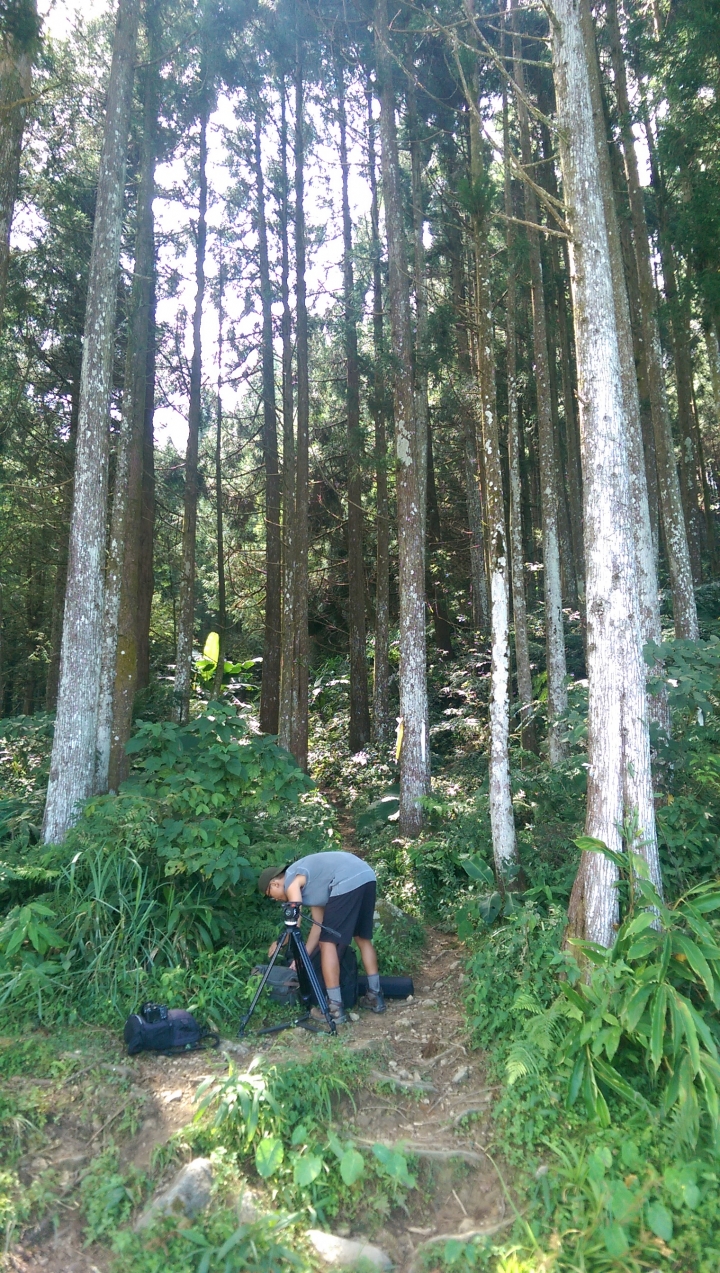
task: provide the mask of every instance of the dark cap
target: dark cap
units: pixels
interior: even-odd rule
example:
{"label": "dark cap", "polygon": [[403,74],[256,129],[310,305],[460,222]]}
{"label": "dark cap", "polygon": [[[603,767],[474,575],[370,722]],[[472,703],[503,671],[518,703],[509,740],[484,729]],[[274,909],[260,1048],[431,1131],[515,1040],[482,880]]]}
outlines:
{"label": "dark cap", "polygon": [[261,893],[265,895],[272,879],[282,876],[287,869],[287,865],[282,865],[278,866],[270,866],[265,868],[260,874],[258,881],[258,888]]}

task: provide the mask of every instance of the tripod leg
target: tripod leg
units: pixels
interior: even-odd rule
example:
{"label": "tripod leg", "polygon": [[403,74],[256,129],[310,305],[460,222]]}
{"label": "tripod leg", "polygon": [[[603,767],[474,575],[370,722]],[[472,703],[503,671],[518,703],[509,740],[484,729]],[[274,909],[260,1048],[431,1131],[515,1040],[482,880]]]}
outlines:
{"label": "tripod leg", "polygon": [[290,943],[292,951],[300,958],[318,1003],[324,1015],[331,1034],[337,1034],[335,1023],[331,1015],[328,998],[319,981],[301,934],[297,928],[291,932]]}
{"label": "tripod leg", "polygon": [[242,1019],[238,1033],[238,1037],[242,1037],[254,1011],[276,961],[282,949],[290,937],[290,930],[285,926],[283,926],[277,942],[276,948],[264,973],[262,979],[257,988],[248,1011]]}

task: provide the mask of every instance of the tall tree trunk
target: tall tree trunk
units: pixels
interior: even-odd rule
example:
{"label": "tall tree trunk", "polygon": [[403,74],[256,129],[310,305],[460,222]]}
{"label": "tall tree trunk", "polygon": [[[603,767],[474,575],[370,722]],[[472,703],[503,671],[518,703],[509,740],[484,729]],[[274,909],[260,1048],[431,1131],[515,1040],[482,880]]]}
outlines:
{"label": "tall tree trunk", "polygon": [[33,58],[38,44],[39,24],[36,0],[19,0],[14,7],[16,20],[13,30],[0,31],[0,327],[3,319],[8,273],[11,226],[18,187],[23,134],[31,95]]}
{"label": "tall tree trunk", "polygon": [[155,287],[156,267],[154,267],[149,323],[148,354],[143,440],[143,463],[141,496],[137,628],[137,691],[148,688],[150,680],[150,632],[152,603],[154,588],[154,543],[155,509],[154,423],[156,366],[156,306]]}
{"label": "tall tree trunk", "polygon": [[[64,471],[65,475],[62,485],[62,496],[60,522],[62,529],[60,539],[53,592],[50,640],[50,655],[47,671],[45,693],[45,711],[55,711],[59,686],[60,658],[68,564],[69,536],[64,529],[70,524],[73,501],[73,476],[79,409],[79,380],[73,380],[68,440]],[[0,703],[0,716],[3,709]]]}
{"label": "tall tree trunk", "polygon": [[[521,883],[511,792],[509,757],[510,661],[509,628],[509,556],[506,531],[502,468],[497,410],[492,310],[487,253],[486,228],[481,211],[471,213],[472,241],[475,269],[475,345],[479,392],[486,499],[491,618],[491,661],[489,795],[491,829],[496,877],[501,890]],[[476,210],[485,182],[478,111],[479,86],[476,77],[465,95],[469,112],[471,187],[476,193]],[[473,8],[472,0],[467,0],[469,13]]]}
{"label": "tall tree trunk", "polygon": [[270,276],[262,158],[259,104],[255,118],[255,167],[260,285],[262,309],[263,440],[266,487],[265,492],[266,560],[265,615],[260,714],[260,728],[264,733],[278,734],[281,660],[281,480],[279,471],[272,306],[272,289]]}
{"label": "tall tree trunk", "polygon": [[342,179],[344,329],[346,365],[346,384],[348,491],[347,535],[348,539],[348,594],[350,701],[349,743],[352,754],[360,751],[370,739],[365,613],[365,575],[363,545],[364,525],[362,502],[362,461],[363,439],[361,430],[356,305],[352,253],[352,228],[349,199],[349,165],[347,149],[347,125],[343,69],[338,65],[336,72]]}
{"label": "tall tree trunk", "polygon": [[205,101],[200,118],[198,219],[196,238],[196,292],[193,322],[193,342],[188,419],[188,437],[186,453],[181,575],[174,697],[174,718],[180,724],[186,724],[189,718],[194,636],[196,535],[197,522],[199,433],[201,420],[202,360],[201,328],[205,286],[205,264],[207,229],[207,134],[209,107]]}
{"label": "tall tree trunk", "polygon": [[389,740],[391,732],[389,700],[389,631],[390,609],[389,584],[389,537],[390,529],[388,500],[387,409],[383,320],[383,305],[375,140],[376,126],[373,116],[373,90],[368,86],[367,93],[368,115],[368,155],[371,192],[371,238],[373,273],[373,366],[370,405],[374,428],[374,450],[376,485],[376,557],[375,638],[373,681],[373,722],[375,742],[382,744]]}
{"label": "tall tree trunk", "polygon": [[82,366],[74,490],[57,712],[43,830],[45,842],[60,842],[77,816],[78,805],[93,793],[96,768],[96,746],[102,637],[108,454],[108,431],[118,273],[127,147],[139,12],[139,0],[120,0],[115,31],[89,273]]}
{"label": "tall tree trunk", "polygon": [[294,540],[295,556],[294,600],[293,607],[294,622],[291,739],[290,749],[300,767],[307,770],[308,734],[308,683],[309,669],[308,580],[309,423],[309,406],[308,324],[306,296],[306,238],[304,204],[305,124],[303,53],[302,42],[298,39],[296,47],[295,90],[295,218],[297,427],[295,457],[296,471]]}
{"label": "tall tree trunk", "polygon": [[[534,367],[537,394],[543,550],[548,706],[549,756],[551,765],[557,765],[567,754],[561,719],[567,709],[566,669],[558,531],[558,507],[559,501],[557,459],[550,393],[548,346],[539,232],[534,228],[539,222],[535,190],[526,184],[524,194],[526,218],[532,225],[527,229],[532,303]],[[531,174],[533,161],[525,94],[521,39],[513,33],[513,61],[515,78],[518,86],[517,109],[520,128],[522,163],[527,172]]]}
{"label": "tall tree trunk", "polygon": [[425,469],[426,461],[425,437],[419,435],[413,387],[412,331],[406,266],[391,53],[389,42],[387,0],[374,0],[374,33],[381,106],[382,174],[389,267],[389,295],[394,364],[395,427],[399,570],[399,601],[401,773],[400,831],[403,836],[417,835],[423,823],[422,798],[430,789],[430,757],[427,691],[424,574]]}
{"label": "tall tree trunk", "polygon": [[[138,179],[135,254],[121,426],[118,443],[105,590],[102,663],[98,712],[96,789],[101,792],[115,790],[126,775],[125,747],[130,735],[137,670],[137,615],[142,487],[143,447],[151,309],[154,289],[155,249],[153,204],[155,179],[158,92],[156,64],[152,52],[143,73],[143,131]],[[151,29],[149,43],[154,53],[158,44]]]}
{"label": "tall tree trunk", "polygon": [[282,594],[280,695],[278,732],[281,745],[290,751],[293,707],[293,673],[295,617],[295,456],[293,382],[292,323],[289,296],[289,198],[287,110],[285,81],[283,77],[280,88],[281,114],[280,144],[281,166],[279,213],[282,258],[281,267],[282,325],[283,470],[282,479],[283,522],[282,533]]}
{"label": "tall tree trunk", "polygon": [[216,404],[215,473],[216,499],[216,542],[218,585],[217,621],[218,639],[218,658],[213,687],[213,698],[219,700],[222,694],[227,638],[227,614],[224,539],[222,449],[223,410],[222,395],[225,266],[221,256],[219,264],[218,293],[218,368]]}
{"label": "tall tree trunk", "polygon": [[625,63],[622,51],[615,0],[608,0],[607,7],[614,80],[620,119],[623,153],[630,204],[640,304],[640,318],[647,364],[648,386],[653,427],[660,504],[673,600],[673,608],[676,636],[697,640],[698,628],[691,564],[667,401],[644,201],[639,175],[628,92]]}
{"label": "tall tree trunk", "polygon": [[[583,0],[582,9],[572,0],[551,0],[553,64],[561,142],[561,160],[571,233],[571,272],[579,394],[581,404],[587,598],[589,702],[589,754],[586,832],[616,851],[622,850],[622,827],[635,815],[642,833],[654,840],[655,832],[642,650],[630,451],[610,242],[605,210],[613,202],[597,136],[603,122],[592,85],[593,42],[585,23],[592,21]],[[613,941],[617,916],[616,867],[598,853],[584,852],[570,901],[569,932],[609,947]]]}
{"label": "tall tree trunk", "polygon": [[507,221],[506,239],[507,251],[506,335],[509,492],[509,532],[516,670],[523,744],[529,750],[535,750],[536,745],[532,723],[532,679],[528,638],[524,570],[520,460],[520,442],[517,393],[516,301],[515,233],[512,219],[513,213],[512,188],[509,161],[510,145],[507,94],[503,93],[504,184],[504,198]]}
{"label": "tall tree trunk", "polygon": [[482,635],[488,632],[489,614],[484,542],[484,515],[478,454],[476,408],[477,387],[473,381],[468,328],[469,317],[466,290],[466,274],[461,233],[454,224],[450,229],[451,270],[458,367],[457,398],[461,420],[467,519],[470,538],[470,579],[474,630]]}
{"label": "tall tree trunk", "polygon": [[[430,608],[433,616],[435,643],[438,652],[450,658],[454,656],[452,640],[453,631],[448,614],[445,590],[428,569],[426,575]],[[435,474],[432,428],[428,417],[427,428],[427,535],[428,556],[442,549],[443,540]]]}

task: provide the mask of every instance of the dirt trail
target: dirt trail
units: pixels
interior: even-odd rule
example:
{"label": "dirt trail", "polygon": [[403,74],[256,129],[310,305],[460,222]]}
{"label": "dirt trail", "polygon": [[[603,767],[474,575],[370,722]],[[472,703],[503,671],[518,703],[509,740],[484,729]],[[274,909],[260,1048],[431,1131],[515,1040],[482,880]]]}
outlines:
{"label": "dirt trail", "polygon": [[[415,977],[415,994],[410,1001],[390,1002],[384,1016],[361,1011],[341,1032],[343,1045],[353,1052],[373,1051],[372,1071],[355,1100],[337,1113],[344,1136],[352,1136],[360,1146],[383,1142],[417,1155],[424,1169],[424,1187],[408,1196],[408,1213],[395,1211],[372,1240],[389,1252],[399,1273],[412,1273],[420,1249],[437,1236],[497,1232],[509,1222],[504,1195],[494,1167],[482,1149],[490,1135],[490,1109],[495,1093],[487,1084],[480,1055],[469,1050],[462,1008],[462,946],[451,936],[429,929],[422,965]],[[137,1126],[119,1137],[122,1164],[148,1169],[154,1150],[193,1119],[195,1090],[203,1078],[224,1073],[230,1059],[240,1066],[258,1052],[273,1061],[311,1059],[314,1041],[300,1028],[248,1047],[226,1040],[220,1052],[167,1057],[147,1055],[128,1059],[118,1039],[108,1034],[105,1059],[66,1083],[42,1153],[20,1165],[25,1182],[52,1168],[63,1190],[57,1232],[49,1220],[24,1238],[7,1256],[7,1267],[15,1273],[105,1273],[112,1262],[106,1247],[83,1247],[77,1188],[87,1164],[102,1148],[127,1111],[135,1111]],[[349,817],[340,818],[346,848],[357,852]],[[97,1111],[89,1127],[87,1105],[97,1092]],[[31,1077],[14,1080],[19,1086],[33,1086]],[[341,1236],[361,1236],[340,1227]]]}

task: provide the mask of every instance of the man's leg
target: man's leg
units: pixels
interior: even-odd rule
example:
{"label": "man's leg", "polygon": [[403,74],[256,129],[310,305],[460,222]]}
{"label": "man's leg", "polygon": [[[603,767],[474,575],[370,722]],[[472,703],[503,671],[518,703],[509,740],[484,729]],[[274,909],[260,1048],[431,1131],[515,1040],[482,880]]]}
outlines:
{"label": "man's leg", "polygon": [[374,976],[378,974],[378,962],[376,953],[371,940],[356,935],[354,939],[357,946],[360,952],[363,965],[368,976]]}
{"label": "man's leg", "polygon": [[340,965],[337,946],[330,942],[320,941],[321,968],[325,985],[329,995],[332,989],[339,989],[340,981]]}

